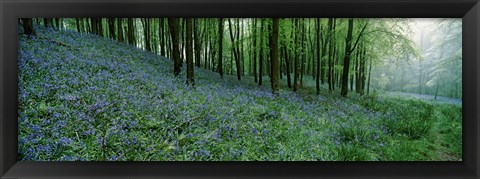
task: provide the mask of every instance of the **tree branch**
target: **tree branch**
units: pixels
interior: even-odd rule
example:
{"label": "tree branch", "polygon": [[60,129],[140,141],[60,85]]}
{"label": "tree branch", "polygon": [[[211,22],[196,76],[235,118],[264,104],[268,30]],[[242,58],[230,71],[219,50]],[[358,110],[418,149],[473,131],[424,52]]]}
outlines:
{"label": "tree branch", "polygon": [[358,43],[360,38],[363,34],[364,30],[365,30],[368,23],[369,22],[366,22],[361,31],[357,37],[356,41],[353,47],[350,51],[350,53],[352,53],[354,49],[355,49]]}

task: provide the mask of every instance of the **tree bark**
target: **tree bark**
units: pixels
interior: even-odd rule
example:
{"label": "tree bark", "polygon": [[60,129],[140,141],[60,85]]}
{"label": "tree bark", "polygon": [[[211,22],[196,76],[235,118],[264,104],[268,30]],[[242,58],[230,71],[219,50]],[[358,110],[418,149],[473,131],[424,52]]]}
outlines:
{"label": "tree bark", "polygon": [[110,38],[114,39],[116,38],[115,35],[115,27],[114,18],[108,18],[109,33],[110,37]]}
{"label": "tree bark", "polygon": [[341,96],[345,97],[349,91],[347,90],[348,84],[349,69],[350,63],[351,43],[352,38],[353,24],[353,20],[351,17],[348,21],[348,27],[346,39],[345,50],[344,60],[343,67],[342,85],[341,88]]}
{"label": "tree bark", "polygon": [[[296,49],[298,41],[298,37],[299,33],[300,32],[296,31],[294,41],[293,51],[294,49],[295,53],[293,54],[295,59],[294,66],[294,78],[293,91],[295,92],[297,91],[299,87],[298,85],[299,71],[300,71],[299,66],[299,57],[297,56],[301,55],[298,53],[298,49]],[[298,19],[294,19],[294,23],[296,27],[295,29],[300,29]]]}
{"label": "tree bark", "polygon": [[260,40],[259,57],[259,74],[258,85],[260,86],[262,85],[263,77],[263,60],[264,56],[263,51],[263,45],[264,28],[265,20],[263,19],[261,19],[261,23],[260,34]]}
{"label": "tree bark", "polygon": [[128,42],[130,45],[134,45],[135,47],[135,40],[134,31],[133,24],[133,20],[132,18],[128,18],[127,23],[128,28],[127,30],[128,38]]}
{"label": "tree bark", "polygon": [[122,42],[124,41],[123,34],[123,26],[122,24],[123,18],[118,18],[117,21],[117,37],[118,41]]}
{"label": "tree bark", "polygon": [[258,49],[256,41],[257,37],[257,18],[253,19],[253,51],[253,68],[254,80],[256,84],[258,82],[257,71],[257,60],[256,62],[257,56],[257,49]]}
{"label": "tree bark", "polygon": [[285,68],[287,79],[287,84],[288,88],[292,88],[291,80],[290,67],[290,60],[288,58],[288,53],[286,45],[286,43],[283,47],[285,61],[286,69]]}
{"label": "tree bark", "polygon": [[143,30],[144,34],[145,46],[146,51],[152,51],[150,43],[150,22],[149,18],[143,18]]}
{"label": "tree bark", "polygon": [[[238,80],[241,80],[241,73],[239,55],[238,45],[235,38],[233,34],[233,30],[232,25],[230,17],[228,20],[230,32],[230,36],[232,44],[233,55],[235,60],[237,77]],[[239,28],[238,30],[237,28],[237,36],[239,32],[238,33]]]}
{"label": "tree bark", "polygon": [[192,20],[191,18],[187,18],[186,21],[186,52],[187,72],[187,82],[186,80],[187,85],[194,86],[194,77],[193,56],[192,29]]}
{"label": "tree bark", "polygon": [[223,18],[219,18],[218,30],[219,32],[219,39],[218,43],[219,47],[218,67],[217,67],[221,78],[223,79],[223,66],[222,62],[223,40]]}
{"label": "tree bark", "polygon": [[28,36],[29,37],[33,35],[35,35],[35,31],[33,26],[32,19],[30,18],[22,18],[23,24],[24,34]]}
{"label": "tree bark", "polygon": [[77,31],[78,33],[82,32],[80,30],[80,25],[79,18],[75,18]]}
{"label": "tree bark", "polygon": [[316,19],[317,31],[317,36],[316,40],[317,46],[317,56],[316,69],[315,73],[316,71],[316,94],[320,94],[320,65],[321,61],[320,50],[320,39],[321,35],[320,26],[320,18],[318,18]]}
{"label": "tree bark", "polygon": [[270,37],[270,43],[271,63],[271,68],[272,76],[271,74],[272,81],[271,85],[272,89],[272,93],[275,94],[278,88],[279,69],[278,56],[278,39],[279,23],[279,19],[277,18],[273,18],[272,30],[272,34]]}
{"label": "tree bark", "polygon": [[174,75],[177,76],[179,75],[181,71],[180,64],[182,61],[180,57],[179,42],[179,38],[178,40],[179,34],[179,22],[178,18],[170,18],[168,19],[169,23],[169,27],[171,34],[173,49],[173,53],[172,51],[173,56],[174,66]]}
{"label": "tree bark", "polygon": [[331,18],[329,18],[328,23],[328,44],[329,42],[328,49],[328,54],[329,52],[328,59],[328,67],[327,78],[329,89],[329,90],[330,95],[333,91],[333,50],[334,52],[333,47],[333,30],[332,32],[333,26],[333,19]]}
{"label": "tree bark", "polygon": [[200,36],[199,34],[200,30],[199,23],[199,19],[195,18],[194,21],[194,35],[195,53],[195,66],[200,67],[200,59],[201,49]]}

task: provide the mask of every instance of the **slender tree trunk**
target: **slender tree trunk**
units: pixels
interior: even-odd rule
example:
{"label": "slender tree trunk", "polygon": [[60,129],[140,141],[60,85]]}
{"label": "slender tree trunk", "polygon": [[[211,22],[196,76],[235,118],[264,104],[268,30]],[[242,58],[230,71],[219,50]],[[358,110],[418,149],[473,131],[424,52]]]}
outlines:
{"label": "slender tree trunk", "polygon": [[54,18],[56,26],[55,24],[56,28],[56,30],[59,30],[60,28],[60,19],[58,18]]}
{"label": "slender tree trunk", "polygon": [[117,21],[117,37],[118,41],[122,42],[124,41],[123,36],[123,27],[122,22],[123,18],[118,18]]}
{"label": "slender tree trunk", "polygon": [[103,37],[104,37],[103,27],[103,23],[101,22],[103,22],[103,18],[98,18],[96,22],[97,22],[97,26],[98,30],[97,29],[98,35],[99,35]]}
{"label": "slender tree trunk", "polygon": [[[297,56],[301,55],[298,53],[298,49],[296,48],[298,43],[298,37],[299,33],[300,32],[296,31],[294,41],[293,51],[294,49],[295,53],[293,54],[295,59],[294,66],[294,78],[293,91],[295,92],[297,91],[299,87],[298,85],[299,71],[300,71],[299,66],[299,57]],[[294,29],[300,29],[299,22],[299,20],[298,19],[294,19],[294,23],[297,28]]]}
{"label": "slender tree trunk", "polygon": [[109,33],[110,37],[110,38],[114,39],[116,38],[115,35],[115,25],[114,18],[108,18]]}
{"label": "slender tree trunk", "polygon": [[348,27],[346,39],[345,51],[343,67],[343,73],[341,91],[341,96],[345,97],[346,96],[348,92],[347,90],[349,71],[350,61],[351,45],[353,26],[353,20],[351,17],[348,21]]}
{"label": "slender tree trunk", "polygon": [[[350,75],[351,77],[350,85],[351,87],[350,91],[352,92],[353,90],[353,84],[355,81],[355,92],[357,93],[361,92],[359,91],[360,87],[359,85],[360,75],[359,69],[360,55],[359,57],[360,53],[358,48],[355,52],[356,52],[354,56],[354,64],[355,64],[353,68],[355,72]],[[356,78],[353,78],[354,77]]]}
{"label": "slender tree trunk", "polygon": [[75,18],[77,31],[78,33],[82,32],[80,30],[80,25],[79,18]]}
{"label": "slender tree trunk", "polygon": [[333,25],[333,19],[331,18],[329,18],[328,23],[328,39],[329,43],[328,50],[329,53],[328,58],[328,68],[327,77],[329,89],[329,90],[330,95],[333,91],[333,52],[334,51],[333,48],[333,31],[332,33]]}
{"label": "slender tree trunk", "polygon": [[160,53],[162,56],[166,56],[165,51],[165,44],[166,46],[164,35],[164,20],[163,18],[159,18],[159,25],[158,30],[159,34]]}
{"label": "slender tree trunk", "polygon": [[369,70],[368,75],[367,90],[367,96],[369,93],[370,85],[371,71],[372,65],[372,61],[370,58],[369,63]]}
{"label": "slender tree trunk", "polygon": [[205,44],[204,57],[204,68],[206,69],[210,69],[208,65],[209,64],[208,59],[208,52],[212,50],[211,47],[210,45],[209,47],[209,41],[210,43],[209,37],[210,29],[206,27],[209,27],[209,19],[205,19],[204,34],[205,39],[204,40]]}
{"label": "slender tree trunk", "polygon": [[218,67],[218,71],[222,79],[223,79],[223,73],[222,54],[223,48],[222,50],[223,44],[223,18],[220,18],[219,21],[218,29],[219,33],[219,43],[218,41],[219,48]]}
{"label": "slender tree trunk", "polygon": [[142,24],[143,22],[143,28],[145,44],[145,50],[148,51],[152,51],[150,43],[150,22],[149,18],[143,18]]}
{"label": "slender tree trunk", "polygon": [[275,94],[278,88],[279,67],[278,58],[278,39],[279,23],[279,19],[277,18],[273,18],[272,30],[272,34],[270,37],[270,45],[271,61],[272,81],[271,85],[272,89],[272,93]]}
{"label": "slender tree trunk", "polygon": [[286,69],[285,68],[287,79],[287,84],[288,88],[292,88],[291,80],[290,67],[290,60],[288,58],[288,53],[286,45],[286,43],[283,47],[285,61]]}
{"label": "slender tree trunk", "polygon": [[187,82],[186,80],[187,85],[195,86],[194,85],[194,80],[193,53],[192,33],[192,19],[190,18],[186,18],[186,51],[187,72]]}
{"label": "slender tree trunk", "polygon": [[97,19],[98,18],[91,18],[91,25],[92,33],[96,35],[100,34],[98,33],[98,29],[97,24],[98,26]]}
{"label": "slender tree trunk", "polygon": [[128,28],[127,30],[128,38],[128,42],[130,45],[134,45],[135,47],[135,40],[134,31],[133,24],[133,20],[132,18],[128,18],[127,23]]}
{"label": "slender tree trunk", "polygon": [[258,49],[256,41],[257,37],[257,18],[253,19],[253,51],[253,71],[255,83],[259,82],[258,81],[257,72],[257,60],[256,62],[257,56],[257,49]]}
{"label": "slender tree trunk", "polygon": [[317,46],[317,56],[316,69],[315,73],[316,71],[316,94],[320,94],[320,65],[321,61],[320,50],[320,39],[321,35],[320,26],[320,18],[318,18],[316,19],[317,31],[317,36],[316,40]]}
{"label": "slender tree trunk", "polygon": [[301,57],[302,57],[300,69],[300,87],[304,86],[303,85],[303,76],[305,73],[306,58],[305,45],[305,25],[304,20],[302,17],[301,28],[301,32],[302,36],[301,43]]}
{"label": "slender tree trunk", "polygon": [[[240,31],[237,31],[239,42],[240,40],[239,47],[239,58],[241,65],[241,74],[242,76],[245,75],[245,58],[244,51],[243,38],[241,37],[244,33],[244,28],[243,23],[244,25],[243,19],[241,24],[240,26],[239,20],[240,22],[240,18],[237,18],[237,22],[239,30]],[[241,25],[241,29],[240,27]]]}
{"label": "slender tree trunk", "polygon": [[36,35],[32,21],[32,18],[22,18],[23,24],[24,34],[28,36],[29,38],[32,35]]}
{"label": "slender tree trunk", "polygon": [[179,42],[179,38],[178,40],[179,34],[178,35],[179,29],[179,22],[178,18],[170,18],[168,19],[169,23],[169,27],[171,34],[173,49],[173,53],[172,51],[174,63],[174,75],[177,76],[179,75],[181,71],[180,64],[182,61],[180,57]]}
{"label": "slender tree trunk", "polygon": [[262,85],[263,69],[263,56],[264,56],[263,52],[263,48],[264,44],[263,45],[264,28],[265,20],[263,19],[261,19],[261,23],[260,34],[260,39],[259,58],[259,76],[258,83],[260,87]]}
{"label": "slender tree trunk", "polygon": [[92,25],[91,20],[90,18],[85,18],[85,20],[86,32],[91,33],[93,33],[91,27],[92,26],[91,23]]}
{"label": "slender tree trunk", "polygon": [[195,65],[198,67],[200,67],[200,61],[201,47],[199,31],[200,31],[199,23],[197,18],[195,18],[194,21],[194,33],[195,51]]}
{"label": "slender tree trunk", "polygon": [[363,48],[361,58],[362,59],[360,65],[360,89],[361,87],[360,92],[361,96],[362,95],[364,94],[365,82],[366,78],[365,71],[366,67],[365,69],[366,59],[366,49],[365,45],[362,45]]}
{"label": "slender tree trunk", "polygon": [[[232,45],[233,55],[235,59],[235,62],[237,71],[237,79],[240,80],[241,80],[241,73],[240,64],[239,55],[238,44],[236,44],[236,40],[233,34],[233,30],[232,25],[230,17],[228,20],[230,32],[231,42],[232,40]],[[238,28],[237,31],[239,30]],[[238,33],[237,34],[238,36]],[[232,66],[232,63],[231,64]]]}

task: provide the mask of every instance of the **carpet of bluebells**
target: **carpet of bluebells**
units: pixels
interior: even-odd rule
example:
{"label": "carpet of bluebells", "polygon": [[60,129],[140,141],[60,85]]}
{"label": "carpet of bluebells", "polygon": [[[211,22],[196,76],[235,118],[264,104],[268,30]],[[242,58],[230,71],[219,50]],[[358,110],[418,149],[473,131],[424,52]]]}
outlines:
{"label": "carpet of bluebells", "polygon": [[54,31],[38,27],[37,36],[29,38],[19,34],[18,65],[19,130],[18,145],[19,160],[50,161],[243,161],[339,161],[362,160],[376,161],[389,160],[462,160],[461,136],[462,105],[431,102],[378,95],[352,96],[346,99],[336,96],[295,93],[282,87],[278,96],[272,96],[267,77],[263,86],[256,85],[251,77],[246,77],[239,81],[234,76],[226,75],[222,80],[217,73],[195,67],[196,88],[185,86],[185,63],[180,77],[174,77],[172,60],[141,50],[127,44],[89,34],[82,34],[72,31]]}

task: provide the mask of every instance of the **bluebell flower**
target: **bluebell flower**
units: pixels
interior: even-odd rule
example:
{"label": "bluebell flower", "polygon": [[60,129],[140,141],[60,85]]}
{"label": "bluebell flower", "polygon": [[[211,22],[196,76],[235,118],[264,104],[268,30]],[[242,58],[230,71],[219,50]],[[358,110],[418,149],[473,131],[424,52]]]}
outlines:
{"label": "bluebell flower", "polygon": [[195,155],[201,157],[210,157],[211,155],[209,151],[204,150],[200,150],[196,152]]}

